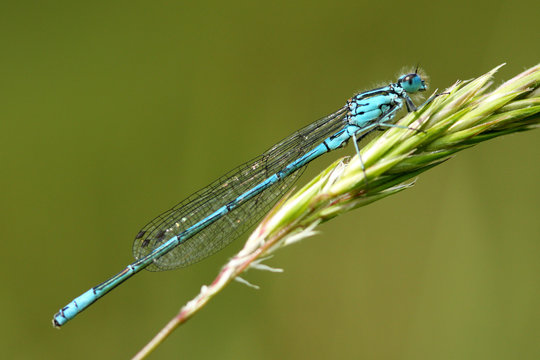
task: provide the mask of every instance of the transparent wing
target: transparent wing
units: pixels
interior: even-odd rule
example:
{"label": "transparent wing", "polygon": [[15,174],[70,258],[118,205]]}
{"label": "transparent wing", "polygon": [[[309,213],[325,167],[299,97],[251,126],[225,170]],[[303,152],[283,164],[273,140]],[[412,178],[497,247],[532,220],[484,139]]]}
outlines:
{"label": "transparent wing", "polygon": [[[142,258],[172,237],[180,233],[208,216],[221,207],[277,172],[296,159],[300,157],[345,125],[347,108],[343,107],[336,112],[314,122],[281,141],[263,154],[236,168],[149,222],[136,236],[133,246],[133,254],[136,259]],[[222,249],[260,219],[291,187],[304,171],[304,167],[273,185],[260,194],[242,204],[169,252],[156,260],[147,269],[153,271],[169,270],[190,265]]]}

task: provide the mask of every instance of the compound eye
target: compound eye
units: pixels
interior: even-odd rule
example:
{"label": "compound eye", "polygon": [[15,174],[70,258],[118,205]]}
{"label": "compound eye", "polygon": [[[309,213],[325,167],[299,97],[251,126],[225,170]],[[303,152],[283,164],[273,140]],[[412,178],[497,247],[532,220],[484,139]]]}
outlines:
{"label": "compound eye", "polygon": [[419,91],[423,91],[427,88],[426,87],[424,82],[418,74],[408,74],[403,76],[399,79],[399,83],[404,90],[409,93],[411,93]]}

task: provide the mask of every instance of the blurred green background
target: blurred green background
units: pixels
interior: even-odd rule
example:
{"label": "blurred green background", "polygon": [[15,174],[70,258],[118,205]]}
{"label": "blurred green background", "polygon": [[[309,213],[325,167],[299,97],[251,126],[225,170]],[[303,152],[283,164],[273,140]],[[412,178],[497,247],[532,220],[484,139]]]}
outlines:
{"label": "blurred green background", "polygon": [[[57,359],[126,358],[131,356],[217,273],[222,263],[242,245],[242,239],[213,257],[183,270],[158,273],[143,272],[95,304],[60,331],[51,328],[51,316],[74,297],[116,273],[131,261],[132,237],[148,220],[299,128],[339,108],[354,93],[395,79],[401,68],[420,63],[431,77],[431,89],[443,89],[458,79],[470,79],[503,62],[509,63],[497,74],[497,84],[540,61],[537,21],[540,7],[537,1],[368,2],[335,0],[314,2],[188,1],[1,2],[0,15],[1,51],[0,62],[0,190],[2,321],[0,344],[5,359],[53,358]],[[227,359],[517,359],[540,358],[540,186],[540,130],[491,140],[422,175],[414,188],[331,221],[320,228],[322,234],[280,252],[269,264],[286,269],[284,274],[249,272],[246,278],[262,287],[258,292],[234,283],[162,345],[152,358]],[[350,147],[313,163],[301,180],[302,184],[338,157],[354,153]]]}

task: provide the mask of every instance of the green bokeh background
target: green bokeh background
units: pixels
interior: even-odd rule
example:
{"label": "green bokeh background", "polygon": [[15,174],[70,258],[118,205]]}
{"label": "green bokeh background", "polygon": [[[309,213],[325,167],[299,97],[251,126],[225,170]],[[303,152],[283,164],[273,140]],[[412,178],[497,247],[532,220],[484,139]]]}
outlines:
{"label": "green bokeh background", "polygon": [[[498,73],[497,84],[539,61],[538,1],[476,1],[412,2],[343,1],[254,2],[94,1],[3,2],[0,8],[0,143],[1,315],[0,346],[4,359],[55,359],[126,358],[132,355],[205,284],[209,283],[227,258],[243,244],[241,240],[209,259],[182,270],[159,273],[143,272],[108,295],[59,331],[50,326],[51,315],[73,298],[131,263],[131,239],[147,221],[237,165],[257,155],[298,128],[337,109],[354,93],[394,79],[402,67],[420,62],[431,77],[431,89],[442,89],[459,79],[470,79],[505,61],[509,64]],[[320,228],[322,234],[280,252],[269,264],[286,269],[284,274],[249,272],[247,279],[262,286],[259,292],[234,283],[160,347],[153,358],[228,359],[540,359],[540,186],[540,130],[493,140],[459,154],[456,158],[422,175],[414,188],[338,218]],[[351,147],[316,161],[302,178],[302,184],[337,157],[354,153]]]}

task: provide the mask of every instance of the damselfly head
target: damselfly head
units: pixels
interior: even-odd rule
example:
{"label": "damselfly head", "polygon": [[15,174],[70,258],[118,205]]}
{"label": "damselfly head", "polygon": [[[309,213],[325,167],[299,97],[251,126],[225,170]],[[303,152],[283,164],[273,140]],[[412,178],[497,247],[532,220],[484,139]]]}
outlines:
{"label": "damselfly head", "polygon": [[420,75],[416,73],[412,73],[405,75],[401,76],[398,80],[397,84],[401,86],[407,93],[412,93],[420,91],[426,91],[427,87],[424,80],[422,79]]}

